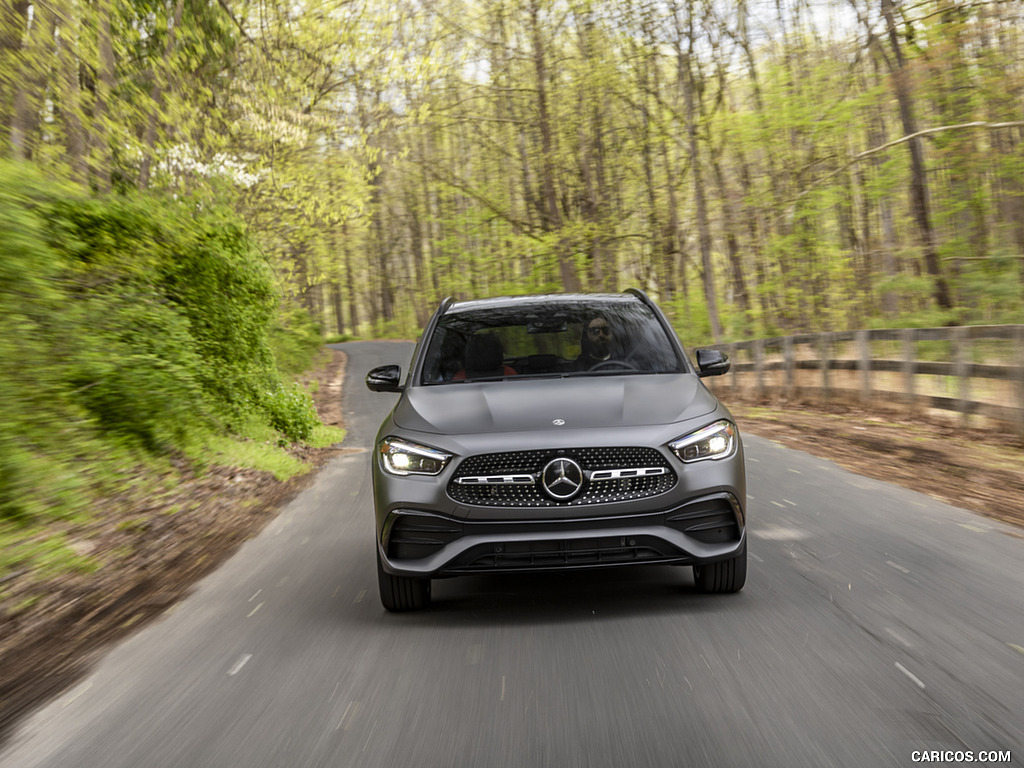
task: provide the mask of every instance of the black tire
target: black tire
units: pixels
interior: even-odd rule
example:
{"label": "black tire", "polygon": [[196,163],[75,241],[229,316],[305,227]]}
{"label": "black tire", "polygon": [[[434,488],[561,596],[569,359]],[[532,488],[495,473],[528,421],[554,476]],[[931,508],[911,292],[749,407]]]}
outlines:
{"label": "black tire", "polygon": [[695,585],[698,591],[704,593],[735,593],[742,589],[746,581],[747,563],[747,545],[745,541],[738,555],[730,559],[699,566],[693,566],[693,570]]}
{"label": "black tire", "polygon": [[404,612],[420,610],[428,606],[430,602],[431,580],[397,576],[386,573],[382,566],[379,551],[377,557],[377,567],[380,599],[384,608],[391,612]]}

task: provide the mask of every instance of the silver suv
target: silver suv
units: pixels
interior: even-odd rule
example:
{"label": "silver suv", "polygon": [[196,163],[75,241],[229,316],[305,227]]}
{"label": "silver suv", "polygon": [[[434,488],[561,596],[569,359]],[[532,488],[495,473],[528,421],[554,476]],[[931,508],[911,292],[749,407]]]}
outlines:
{"label": "silver suv", "polygon": [[387,611],[416,610],[429,604],[431,579],[483,573],[568,570],[655,564],[692,565],[697,589],[707,592],[737,592],[746,581],[745,474],[742,440],[730,414],[700,380],[729,370],[729,359],[717,350],[696,350],[697,367],[691,363],[663,314],[643,292],[633,290],[620,294],[546,295],[442,302],[423,332],[404,383],[399,365],[381,365],[365,377],[370,390],[401,393],[397,404],[379,429],[372,461],[380,598]]}

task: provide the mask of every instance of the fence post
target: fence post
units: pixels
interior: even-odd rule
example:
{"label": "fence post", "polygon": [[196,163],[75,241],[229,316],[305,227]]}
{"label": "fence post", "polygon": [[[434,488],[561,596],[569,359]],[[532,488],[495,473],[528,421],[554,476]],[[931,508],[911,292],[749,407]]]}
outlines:
{"label": "fence post", "polygon": [[915,385],[916,361],[916,353],[915,344],[917,333],[915,329],[906,329],[900,332],[902,340],[903,360],[904,396],[908,411],[912,414],[917,411],[917,402]]}
{"label": "fence post", "polygon": [[860,359],[859,365],[860,369],[861,389],[860,399],[865,406],[870,403],[872,395],[872,368],[871,349],[869,337],[869,332],[865,330],[856,331],[855,337]]}
{"label": "fence post", "polygon": [[787,401],[792,401],[795,393],[795,369],[793,339],[790,335],[783,338],[784,374],[784,396]]}
{"label": "fence post", "polygon": [[827,405],[830,400],[830,370],[831,334],[823,333],[819,335],[818,342],[819,358],[821,374],[821,380],[822,398],[823,404]]}
{"label": "fence post", "polygon": [[758,339],[754,344],[754,394],[760,399],[765,396],[765,351],[764,340]]}
{"label": "fence post", "polygon": [[970,396],[971,346],[966,327],[961,326],[952,329],[954,364],[955,375],[957,380],[957,409],[961,415],[961,424],[965,427],[969,426],[971,410]]}

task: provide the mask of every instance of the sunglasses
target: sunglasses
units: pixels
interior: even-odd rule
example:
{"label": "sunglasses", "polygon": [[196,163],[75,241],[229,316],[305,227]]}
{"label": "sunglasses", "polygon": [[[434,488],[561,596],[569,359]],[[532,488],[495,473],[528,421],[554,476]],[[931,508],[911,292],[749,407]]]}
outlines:
{"label": "sunglasses", "polygon": [[588,333],[593,336],[601,335],[610,336],[610,329],[606,326],[600,326],[598,327],[594,327],[588,328]]}

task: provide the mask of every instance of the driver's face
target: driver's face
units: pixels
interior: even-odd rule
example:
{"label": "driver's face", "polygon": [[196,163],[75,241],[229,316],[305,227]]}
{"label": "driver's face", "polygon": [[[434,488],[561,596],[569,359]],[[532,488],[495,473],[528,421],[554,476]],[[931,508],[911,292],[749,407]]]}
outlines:
{"label": "driver's face", "polygon": [[606,320],[602,318],[596,318],[589,323],[587,329],[588,337],[596,353],[603,355],[607,353],[610,342],[611,330]]}

